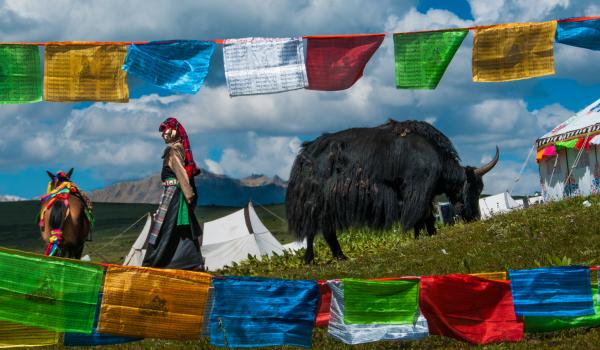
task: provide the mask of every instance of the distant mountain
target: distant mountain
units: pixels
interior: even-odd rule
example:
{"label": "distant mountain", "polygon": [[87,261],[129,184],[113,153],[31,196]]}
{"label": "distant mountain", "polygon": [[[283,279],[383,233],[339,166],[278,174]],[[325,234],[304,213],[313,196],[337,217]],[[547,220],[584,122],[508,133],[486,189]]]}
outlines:
{"label": "distant mountain", "polygon": [[28,199],[12,195],[0,195],[0,202],[10,202],[23,201]]}
{"label": "distant mountain", "polygon": [[[239,206],[243,206],[250,200],[260,204],[280,204],[284,202],[287,184],[277,176],[271,179],[263,175],[254,175],[240,180],[231,178],[224,175],[219,175],[203,170],[202,174],[195,179],[199,197],[198,205]],[[90,196],[94,202],[142,203],[158,203],[162,192],[162,185],[160,179],[160,175],[156,174],[144,179],[122,182],[91,192]]]}

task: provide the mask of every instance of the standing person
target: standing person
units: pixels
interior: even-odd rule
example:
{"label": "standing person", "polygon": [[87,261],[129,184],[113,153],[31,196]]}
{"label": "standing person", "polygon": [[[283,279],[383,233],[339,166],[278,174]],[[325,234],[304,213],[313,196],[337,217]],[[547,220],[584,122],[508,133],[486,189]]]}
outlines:
{"label": "standing person", "polygon": [[197,200],[197,195],[194,178],[201,173],[194,162],[188,138],[184,128],[175,118],[168,118],[160,125],[159,130],[162,134],[163,139],[167,145],[163,155],[163,163],[161,177],[163,184],[163,192],[158,210],[154,215],[147,243],[148,243],[147,252],[144,259],[143,266],[178,269],[203,270],[204,266],[199,243],[202,233],[194,212]]}

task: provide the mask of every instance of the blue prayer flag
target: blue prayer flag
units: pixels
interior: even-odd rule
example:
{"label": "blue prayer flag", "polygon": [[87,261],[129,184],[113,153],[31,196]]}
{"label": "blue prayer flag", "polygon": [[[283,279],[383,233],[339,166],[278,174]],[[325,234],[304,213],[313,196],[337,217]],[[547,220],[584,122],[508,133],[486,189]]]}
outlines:
{"label": "blue prayer flag", "polygon": [[142,338],[137,338],[120,336],[116,336],[98,333],[97,330],[98,321],[103,293],[99,293],[93,330],[91,334],[68,332],[64,333],[64,346],[86,346],[107,345],[118,344],[142,340]]}
{"label": "blue prayer flag", "polygon": [[137,45],[133,44],[129,46],[127,56],[122,69],[160,87],[180,92],[194,94],[199,90],[207,75],[210,62],[216,46],[215,42],[187,40],[179,40],[164,42],[155,42]]}
{"label": "blue prayer flag", "polygon": [[564,267],[554,267],[523,270],[509,270],[509,276],[516,316],[579,316],[595,314],[590,283],[590,267],[574,266],[566,266]]}
{"label": "blue prayer flag", "polygon": [[600,50],[600,19],[588,20],[568,22],[559,22],[557,27],[556,36],[556,42],[569,45],[595,50]]}
{"label": "blue prayer flag", "polygon": [[319,288],[316,281],[298,281],[250,277],[214,277],[213,282],[215,302],[210,317],[210,341],[212,345],[234,348],[239,347],[248,347],[292,345],[306,347],[311,347],[313,325],[315,321],[318,303],[320,298]]}

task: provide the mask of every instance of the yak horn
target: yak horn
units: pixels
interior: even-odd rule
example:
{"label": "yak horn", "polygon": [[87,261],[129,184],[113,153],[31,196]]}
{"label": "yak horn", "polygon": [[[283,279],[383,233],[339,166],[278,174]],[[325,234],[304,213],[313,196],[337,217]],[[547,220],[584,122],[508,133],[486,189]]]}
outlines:
{"label": "yak horn", "polygon": [[497,145],[496,148],[496,153],[494,159],[493,159],[487,164],[481,167],[474,170],[475,175],[483,176],[484,175],[492,169],[497,163],[499,159],[499,149]]}

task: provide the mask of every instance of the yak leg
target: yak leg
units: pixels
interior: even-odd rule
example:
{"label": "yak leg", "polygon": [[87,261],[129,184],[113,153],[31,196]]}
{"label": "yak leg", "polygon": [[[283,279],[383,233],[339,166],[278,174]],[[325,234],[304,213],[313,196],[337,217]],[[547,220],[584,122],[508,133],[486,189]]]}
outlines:
{"label": "yak leg", "polygon": [[331,250],[333,257],[338,260],[347,260],[347,257],[343,253],[340,245],[337,239],[336,234],[336,230],[332,228],[328,227],[323,229],[323,235],[325,239]]}
{"label": "yak leg", "polygon": [[430,236],[434,235],[436,233],[435,222],[435,217],[432,212],[427,219],[425,221],[426,228],[429,235]]}
{"label": "yak leg", "polygon": [[423,220],[420,220],[415,224],[414,229],[414,238],[417,239],[419,238],[420,232],[421,230],[425,228],[425,226],[423,222]]}
{"label": "yak leg", "polygon": [[307,235],[306,240],[307,238],[307,247],[305,253],[304,260],[305,264],[309,264],[313,262],[314,260],[314,254],[313,245],[315,234],[315,232],[312,232]]}

